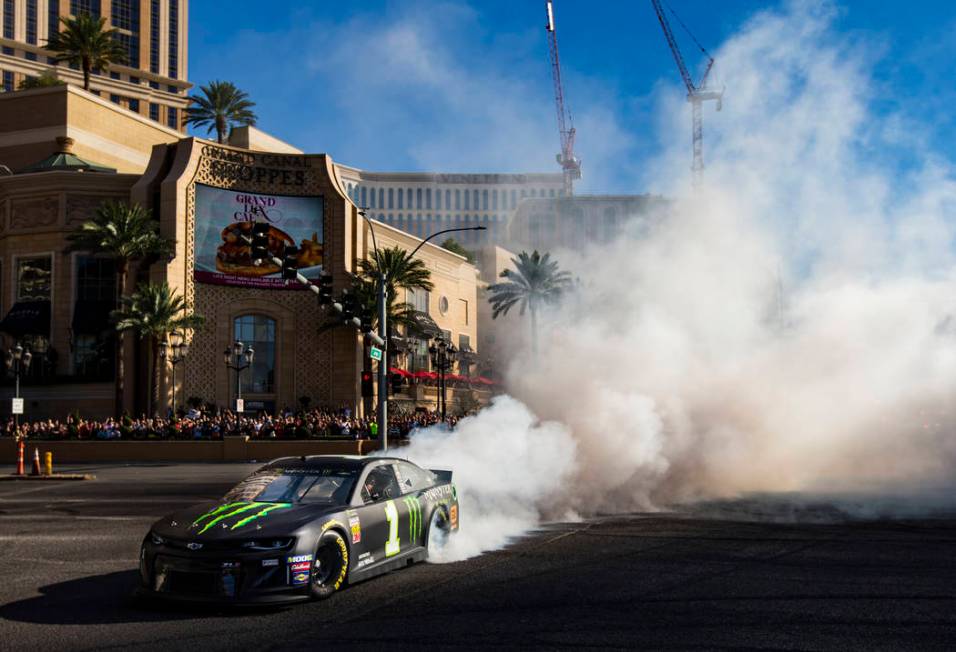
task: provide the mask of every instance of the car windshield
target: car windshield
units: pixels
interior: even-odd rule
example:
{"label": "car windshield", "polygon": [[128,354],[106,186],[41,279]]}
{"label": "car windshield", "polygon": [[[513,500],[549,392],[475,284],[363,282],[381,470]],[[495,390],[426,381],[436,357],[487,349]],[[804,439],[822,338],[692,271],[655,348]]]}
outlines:
{"label": "car windshield", "polygon": [[255,473],[241,482],[226,494],[223,500],[227,502],[253,501],[260,502],[314,504],[333,506],[346,505],[357,477],[357,470],[339,467],[320,468],[293,469],[270,468]]}

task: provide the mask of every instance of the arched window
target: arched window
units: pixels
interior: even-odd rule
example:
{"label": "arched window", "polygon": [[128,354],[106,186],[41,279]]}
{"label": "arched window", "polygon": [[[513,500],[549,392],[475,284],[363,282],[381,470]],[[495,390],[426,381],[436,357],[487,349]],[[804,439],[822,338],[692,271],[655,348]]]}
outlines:
{"label": "arched window", "polygon": [[489,198],[487,189],[482,189],[482,210],[488,210],[488,202]]}
{"label": "arched window", "polygon": [[365,186],[361,186],[360,193],[360,200],[361,198],[360,204],[362,207],[367,206],[367,190]]}
{"label": "arched window", "polygon": [[273,393],[275,389],[275,348],[276,322],[268,316],[257,314],[248,314],[234,318],[234,339],[243,343],[244,347],[251,347],[254,351],[254,357],[252,366],[241,373],[242,387],[243,392],[254,393]]}
{"label": "arched window", "polygon": [[378,191],[378,208],[385,208],[384,194],[384,190],[385,189],[381,188]]}
{"label": "arched window", "polygon": [[404,193],[402,187],[397,190],[397,208],[400,210],[404,208],[404,204],[403,197]]}
{"label": "arched window", "polygon": [[451,209],[451,193],[450,189],[446,189],[445,192],[445,209],[447,210]]}
{"label": "arched window", "polygon": [[394,208],[394,189],[389,187],[388,192],[388,209],[390,210]]}

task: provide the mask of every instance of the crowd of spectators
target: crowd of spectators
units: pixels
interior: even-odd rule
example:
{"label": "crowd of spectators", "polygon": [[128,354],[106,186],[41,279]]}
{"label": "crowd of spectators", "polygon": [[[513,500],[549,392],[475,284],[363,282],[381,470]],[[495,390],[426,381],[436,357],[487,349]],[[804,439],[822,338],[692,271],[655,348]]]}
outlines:
{"label": "crowd of spectators", "polygon": [[[4,424],[2,436],[49,440],[215,440],[228,436],[246,436],[252,439],[378,439],[379,430],[374,418],[356,418],[347,410],[316,409],[296,412],[287,409],[276,415],[263,414],[256,416],[238,415],[227,410],[204,413],[193,408],[174,418],[147,417],[114,419],[84,419],[76,415],[70,415],[64,420],[51,419],[16,423],[12,417]],[[414,412],[390,417],[389,438],[406,438],[415,429],[431,426],[442,422],[439,414],[432,412]],[[449,427],[457,425],[457,417],[449,417],[446,421]]]}

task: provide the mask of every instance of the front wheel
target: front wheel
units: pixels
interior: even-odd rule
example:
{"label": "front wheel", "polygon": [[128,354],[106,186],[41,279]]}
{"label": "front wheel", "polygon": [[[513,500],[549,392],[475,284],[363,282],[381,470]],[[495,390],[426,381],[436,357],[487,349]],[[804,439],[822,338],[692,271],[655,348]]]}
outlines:
{"label": "front wheel", "polygon": [[432,513],[427,532],[426,549],[426,559],[434,561],[441,556],[441,554],[447,544],[450,531],[449,522],[442,509],[435,508]]}
{"label": "front wheel", "polygon": [[348,569],[348,547],[343,537],[337,532],[332,529],[323,534],[318,543],[314,557],[311,581],[311,594],[315,599],[326,599],[339,589],[345,582]]}

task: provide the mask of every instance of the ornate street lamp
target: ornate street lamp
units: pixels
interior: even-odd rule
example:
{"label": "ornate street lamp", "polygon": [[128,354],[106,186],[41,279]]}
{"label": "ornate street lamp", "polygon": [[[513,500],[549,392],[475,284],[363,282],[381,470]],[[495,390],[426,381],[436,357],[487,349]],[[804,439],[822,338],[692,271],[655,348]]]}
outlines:
{"label": "ornate street lamp", "polygon": [[[18,343],[12,349],[8,349],[5,353],[4,358],[5,365],[8,372],[12,371],[15,378],[15,397],[18,403],[21,398],[20,393],[20,375],[27,372],[30,366],[33,354]],[[15,415],[17,426],[19,423],[19,411]]]}
{"label": "ornate street lamp", "polygon": [[441,334],[434,338],[432,345],[429,348],[432,364],[439,374],[439,403],[442,421],[446,420],[447,405],[446,384],[445,380],[446,372],[451,370],[453,364],[457,356],[458,351],[454,344],[445,340]]}
{"label": "ornate street lamp", "polygon": [[159,353],[162,359],[167,360],[172,366],[172,409],[173,419],[176,415],[177,385],[177,365],[184,361],[189,351],[189,346],[182,334],[178,333],[173,333],[170,337],[161,347]]}
{"label": "ornate street lamp", "polygon": [[240,413],[244,411],[241,407],[241,372],[252,365],[254,358],[254,351],[250,346],[243,351],[243,342],[236,340],[231,348],[224,349],[224,361],[228,369],[236,370],[236,412]]}

